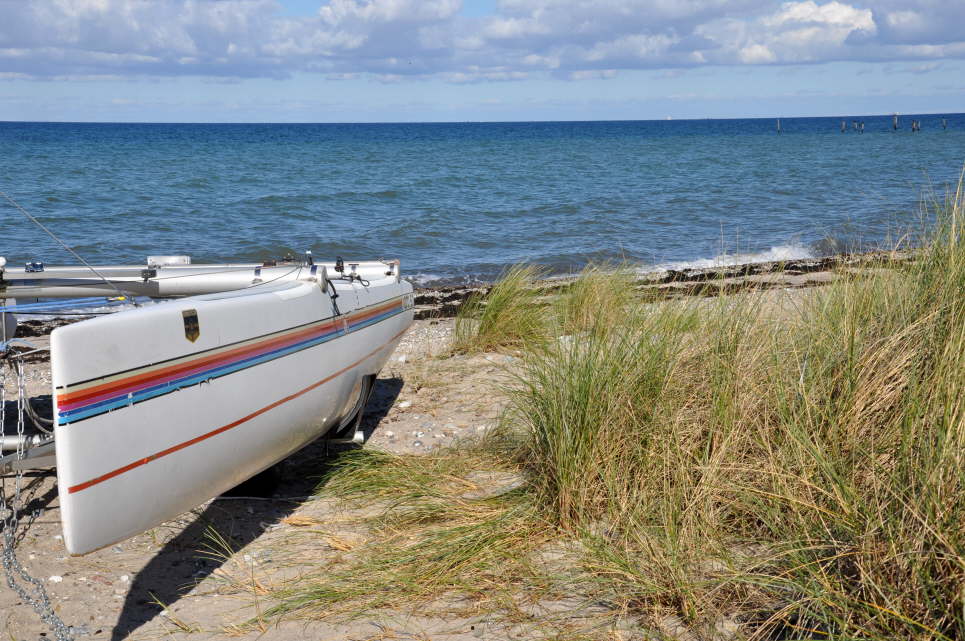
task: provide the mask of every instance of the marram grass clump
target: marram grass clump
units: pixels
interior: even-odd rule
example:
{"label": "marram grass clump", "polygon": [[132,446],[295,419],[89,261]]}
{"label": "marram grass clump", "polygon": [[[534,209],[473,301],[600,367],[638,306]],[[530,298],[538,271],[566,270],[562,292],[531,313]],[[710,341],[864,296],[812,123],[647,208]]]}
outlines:
{"label": "marram grass clump", "polygon": [[965,639],[965,349],[965,249],[962,185],[940,208],[933,237],[912,266],[901,271],[871,269],[863,280],[844,279],[803,296],[775,323],[772,296],[756,294],[720,298],[691,316],[670,305],[652,306],[628,315],[616,333],[586,333],[550,349],[531,352],[524,360],[518,385],[511,393],[512,423],[519,427],[519,460],[530,472],[538,499],[564,531],[607,532],[594,546],[594,572],[624,605],[652,615],[670,610],[703,630],[725,615],[759,638]]}
{"label": "marram grass clump", "polygon": [[517,265],[508,270],[486,295],[474,295],[464,304],[456,318],[452,346],[452,351],[468,353],[494,351],[502,349],[519,349],[529,344],[538,343],[546,339],[545,311],[539,301],[540,293],[533,285],[541,273],[536,267]]}
{"label": "marram grass clump", "polygon": [[591,264],[587,266],[573,282],[569,284],[557,298],[553,306],[556,336],[566,336],[588,332],[599,332],[625,324],[628,314],[633,313],[638,300],[636,289],[636,274],[630,265]]}

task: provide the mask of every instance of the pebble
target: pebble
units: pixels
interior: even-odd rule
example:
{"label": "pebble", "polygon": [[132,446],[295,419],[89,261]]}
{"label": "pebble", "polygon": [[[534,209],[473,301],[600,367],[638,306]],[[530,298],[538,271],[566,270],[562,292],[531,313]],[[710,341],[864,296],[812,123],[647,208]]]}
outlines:
{"label": "pebble", "polygon": [[401,409],[405,409],[410,408],[412,404],[411,401],[403,401],[399,403],[398,407]]}
{"label": "pebble", "polygon": [[126,575],[120,575],[120,581],[123,583],[127,583],[129,580],[129,575],[124,574]]}
{"label": "pebble", "polygon": [[60,583],[63,581],[63,577],[58,575],[53,575],[49,577],[48,581],[52,583]]}
{"label": "pebble", "polygon": [[413,447],[422,447],[423,445],[422,441],[416,440],[413,444],[412,443]]}
{"label": "pebble", "polygon": [[387,431],[383,433],[385,434],[384,435],[389,438],[393,438],[395,435],[393,431]]}
{"label": "pebble", "polygon": [[416,438],[421,438],[424,436],[424,432],[419,431],[419,432],[414,433],[414,436],[416,436]]}
{"label": "pebble", "polygon": [[404,364],[406,362],[406,358],[407,358],[406,354],[401,354],[403,355],[398,356],[397,360],[400,364]]}

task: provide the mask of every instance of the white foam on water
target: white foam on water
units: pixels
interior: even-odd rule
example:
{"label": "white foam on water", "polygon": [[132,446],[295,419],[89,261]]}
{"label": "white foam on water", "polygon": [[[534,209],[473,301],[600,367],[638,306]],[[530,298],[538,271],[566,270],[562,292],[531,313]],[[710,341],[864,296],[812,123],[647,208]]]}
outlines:
{"label": "white foam on water", "polygon": [[414,274],[403,274],[402,278],[410,282],[414,287],[422,287],[429,283],[432,283],[440,280],[444,277],[438,274],[428,273],[418,273]]}
{"label": "white foam on water", "polygon": [[705,269],[766,262],[777,262],[812,258],[816,257],[811,249],[802,245],[793,244],[773,246],[768,250],[762,252],[738,254],[726,254],[711,258],[701,258],[684,261],[671,261],[650,266],[643,271],[654,272],[673,270],[678,271],[689,269]]}
{"label": "white foam on water", "polygon": [[[102,306],[85,306],[74,308],[69,307],[52,310],[48,313],[42,314],[32,314],[28,312],[15,313],[17,321],[38,320],[51,320],[61,318],[70,318],[79,319],[85,317],[130,310],[136,307],[132,304],[106,304]],[[153,305],[159,302],[145,297],[138,297],[136,300],[139,306]]]}

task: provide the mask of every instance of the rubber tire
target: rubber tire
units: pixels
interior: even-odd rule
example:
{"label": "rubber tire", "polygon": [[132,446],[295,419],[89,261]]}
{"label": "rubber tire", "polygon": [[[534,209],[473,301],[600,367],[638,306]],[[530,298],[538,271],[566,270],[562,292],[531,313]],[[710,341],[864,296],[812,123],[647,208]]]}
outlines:
{"label": "rubber tire", "polygon": [[365,409],[374,388],[375,375],[365,376],[364,384],[358,409],[354,415],[343,423],[342,427],[330,431],[324,438],[334,439],[351,438],[360,427],[363,419]]}

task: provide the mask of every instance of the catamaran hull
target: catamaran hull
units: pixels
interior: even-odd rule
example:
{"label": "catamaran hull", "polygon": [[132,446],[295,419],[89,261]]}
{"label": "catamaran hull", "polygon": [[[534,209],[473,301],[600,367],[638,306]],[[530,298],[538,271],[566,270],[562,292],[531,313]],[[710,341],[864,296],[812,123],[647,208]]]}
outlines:
{"label": "catamaran hull", "polygon": [[317,283],[303,282],[218,295],[187,298],[86,321],[57,329],[51,336],[52,370],[55,393],[57,470],[65,545],[71,554],[83,554],[139,533],[196,506],[260,472],[343,422],[355,408],[364,378],[378,373],[413,319],[411,286],[395,277],[369,287],[339,284],[338,314],[327,291]]}

